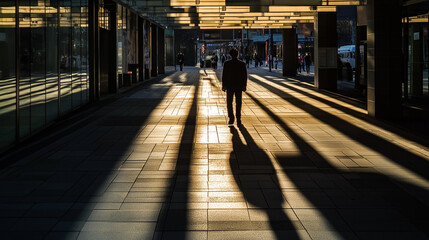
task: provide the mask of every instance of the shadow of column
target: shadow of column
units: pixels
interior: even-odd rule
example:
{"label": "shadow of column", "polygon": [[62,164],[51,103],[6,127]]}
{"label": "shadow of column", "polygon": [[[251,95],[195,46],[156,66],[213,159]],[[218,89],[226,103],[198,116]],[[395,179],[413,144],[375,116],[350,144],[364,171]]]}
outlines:
{"label": "shadow of column", "polygon": [[[162,239],[175,239],[180,240],[189,238],[188,232],[194,230],[207,230],[206,228],[192,225],[193,219],[189,219],[190,212],[189,214],[188,204],[190,203],[190,199],[189,195],[191,191],[190,183],[191,179],[190,175],[192,174],[190,170],[194,151],[196,128],[198,112],[198,99],[200,79],[204,74],[198,74],[198,77],[194,77],[188,76],[184,85],[191,85],[196,87],[192,98],[192,102],[187,115],[179,148],[175,172],[175,176],[171,179],[169,195],[164,199],[167,199],[167,206],[161,214],[157,226],[157,231],[162,233]],[[171,208],[171,204],[175,204],[175,207]],[[172,233],[167,235],[168,232]]]}
{"label": "shadow of column", "polygon": [[[303,197],[302,202],[306,202],[307,207],[296,210],[298,216],[304,225],[308,224],[312,229],[306,228],[312,238],[318,239],[325,235],[317,235],[324,231],[334,233],[337,238],[348,239],[368,238],[376,236],[380,238],[392,237],[396,234],[405,234],[404,238],[413,238],[413,233],[416,239],[426,239],[429,234],[429,230],[426,226],[425,216],[429,215],[429,206],[409,192],[401,188],[398,184],[403,186],[424,198],[429,197],[429,192],[421,187],[398,180],[394,181],[388,177],[371,169],[350,170],[340,169],[334,166],[306,141],[302,138],[279,117],[269,109],[250,93],[246,94],[282,128],[296,145],[302,156],[298,157],[276,156],[276,160],[280,165],[283,171],[292,182]],[[318,226],[314,227],[315,223],[324,219],[327,225],[322,228]],[[308,185],[309,181],[318,181],[312,190]],[[298,201],[294,204],[301,205]],[[293,208],[298,208],[291,204]],[[315,216],[315,212],[320,213]]]}
{"label": "shadow of column", "polygon": [[298,108],[299,108],[309,114],[313,117],[335,129],[351,139],[387,157],[393,162],[413,172],[423,178],[429,181],[429,164],[427,160],[407,149],[401,147],[367,130],[353,124],[333,114],[328,112],[323,109],[308,103],[296,97],[269,84],[252,77],[250,80],[255,83],[265,88],[272,93],[283,99]]}

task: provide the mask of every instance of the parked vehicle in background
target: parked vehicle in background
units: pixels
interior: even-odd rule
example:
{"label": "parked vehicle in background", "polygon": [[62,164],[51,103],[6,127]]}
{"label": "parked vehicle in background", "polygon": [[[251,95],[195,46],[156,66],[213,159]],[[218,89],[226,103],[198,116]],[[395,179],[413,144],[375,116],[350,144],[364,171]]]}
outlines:
{"label": "parked vehicle in background", "polygon": [[348,64],[353,70],[354,70],[356,66],[355,61],[356,60],[355,53],[355,45],[347,45],[345,46],[341,46],[338,50],[338,54],[340,57],[341,61],[343,64],[343,66],[347,67]]}

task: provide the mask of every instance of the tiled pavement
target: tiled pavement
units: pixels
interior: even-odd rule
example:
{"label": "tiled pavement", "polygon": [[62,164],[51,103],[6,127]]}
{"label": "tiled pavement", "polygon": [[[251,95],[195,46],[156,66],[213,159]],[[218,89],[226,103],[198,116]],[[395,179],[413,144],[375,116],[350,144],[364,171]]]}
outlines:
{"label": "tiled pavement", "polygon": [[72,131],[66,131],[62,137],[31,152],[0,174],[0,239],[348,239],[428,239],[429,230],[427,218],[429,214],[429,149],[426,142],[380,122],[365,117],[366,111],[356,104],[338,100],[336,96],[316,91],[309,85],[260,70],[250,70],[248,90],[243,98],[243,127],[226,125],[225,94],[219,90],[219,74],[207,69],[207,76],[197,68],[188,68],[183,72],[176,72],[94,111],[75,124]]}

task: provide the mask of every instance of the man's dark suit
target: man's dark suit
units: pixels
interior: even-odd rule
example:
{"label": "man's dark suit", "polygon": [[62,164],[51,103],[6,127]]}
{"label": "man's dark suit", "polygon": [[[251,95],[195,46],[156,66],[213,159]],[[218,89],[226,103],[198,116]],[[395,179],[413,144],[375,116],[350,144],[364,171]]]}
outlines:
{"label": "man's dark suit", "polygon": [[228,115],[231,123],[234,119],[233,106],[232,107],[233,98],[234,94],[236,98],[236,113],[237,121],[241,124],[241,117],[242,95],[242,91],[246,91],[247,83],[247,71],[245,63],[241,61],[236,58],[229,60],[224,63],[222,77],[222,90],[227,91],[227,105]]}

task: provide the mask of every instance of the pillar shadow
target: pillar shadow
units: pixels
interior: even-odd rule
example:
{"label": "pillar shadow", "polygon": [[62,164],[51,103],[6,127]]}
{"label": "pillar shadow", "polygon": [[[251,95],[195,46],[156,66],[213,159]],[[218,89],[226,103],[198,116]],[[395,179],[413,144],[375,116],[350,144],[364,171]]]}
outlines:
{"label": "pillar shadow", "polygon": [[[331,101],[322,97],[317,96],[309,92],[309,91],[313,91],[333,98],[340,98],[341,100],[346,102],[357,107],[362,107],[361,104],[359,104],[348,99],[331,93],[327,91],[322,91],[308,85],[300,84],[300,87],[304,88],[308,91],[303,90],[295,87],[290,84],[283,83],[288,79],[283,79],[283,81],[280,81],[269,79],[266,80],[276,84],[289,89],[316,100],[336,109],[343,111],[343,112],[360,119],[363,119],[368,122],[376,126],[399,135],[409,140],[414,141],[418,141],[421,145],[429,146],[429,142],[410,134],[403,130],[399,130],[386,124],[382,124],[378,121],[371,117],[365,114],[357,112],[352,109],[346,107]],[[411,124],[411,122],[407,122],[404,118],[404,120],[396,120],[392,123],[404,123]],[[423,129],[419,132],[423,136],[429,133],[427,129]],[[308,82],[300,77],[295,77],[294,79],[301,81]],[[366,105],[362,106],[366,107]]]}
{"label": "pillar shadow", "polygon": [[[138,164],[142,161],[128,160],[133,151],[130,150],[153,111],[158,107],[172,86],[165,87],[156,89],[159,97],[108,99],[97,103],[90,108],[51,128],[42,134],[31,139],[34,144],[22,146],[15,154],[11,153],[4,161],[14,165],[8,165],[0,177],[0,217],[4,227],[0,227],[0,233],[3,239],[65,239],[77,237],[76,232],[80,232],[84,227],[86,222],[98,225],[102,220],[94,213],[100,210],[96,205],[102,205],[104,200],[114,204],[122,204],[128,193],[127,187],[117,187],[123,184],[134,184],[140,171],[130,170],[120,171],[121,167],[127,169],[127,164]],[[101,238],[111,236],[124,239],[129,235],[117,229],[107,229],[110,231],[98,232]],[[130,96],[138,91],[149,88],[147,83],[125,94]],[[94,232],[81,232],[80,237],[94,238]],[[168,75],[162,75],[151,82],[158,83]],[[106,225],[113,226],[116,220],[111,218],[112,222],[106,221]],[[130,235],[143,234],[143,232],[135,232]],[[117,188],[112,190],[113,185]],[[88,221],[91,216],[92,220]]]}
{"label": "pillar shadow", "polygon": [[[231,125],[230,130],[232,136],[233,150],[230,154],[229,162],[231,170],[235,180],[247,203],[252,205],[252,207],[257,207],[257,210],[262,211],[268,216],[270,229],[263,229],[268,226],[255,224],[251,229],[255,230],[262,227],[262,230],[272,230],[275,234],[277,239],[300,239],[295,229],[303,230],[302,225],[297,221],[292,222],[289,217],[285,214],[286,209],[282,209],[286,203],[283,197],[276,171],[268,155],[261,149],[257,145],[245,127],[242,124],[239,129],[247,143],[247,147],[242,141],[236,128]],[[246,152],[251,148],[251,155],[255,157],[251,159],[241,157],[239,156]],[[259,168],[256,169],[262,169],[261,173],[257,171],[250,171],[246,170],[246,165]],[[261,186],[265,184],[271,185],[269,186]],[[267,181],[267,174],[270,181]]]}
{"label": "pillar shadow", "polygon": [[[175,172],[175,176],[170,179],[170,190],[165,198],[171,202],[166,201],[167,207],[161,212],[157,226],[157,232],[162,232],[162,239],[175,239],[182,240],[189,239],[188,232],[194,230],[207,230],[205,229],[199,229],[193,225],[193,219],[189,218],[189,212],[188,205],[191,201],[189,196],[192,191],[190,186],[191,180],[191,163],[194,151],[197,119],[198,113],[198,99],[200,79],[205,74],[199,74],[198,78],[188,78],[184,84],[195,86],[195,91],[192,98],[192,102],[188,113],[186,119],[181,140],[179,146],[178,154]],[[196,79],[196,82],[192,81]],[[167,233],[173,233],[170,235]]]}
{"label": "pillar shadow", "polygon": [[344,135],[377,152],[386,157],[390,160],[412,171],[422,177],[429,181],[429,163],[426,159],[392,143],[391,142],[354,125],[336,116],[293,96],[255,78],[250,78],[253,82],[258,84],[274,94],[295,106],[303,110],[312,116],[344,134]]}
{"label": "pillar shadow", "polygon": [[[426,225],[425,217],[429,212],[429,206],[421,200],[429,198],[429,193],[426,189],[390,178],[371,169],[339,169],[333,165],[302,138],[280,118],[263,104],[254,96],[250,93],[246,94],[281,127],[296,145],[301,155],[300,157],[276,155],[276,160],[284,172],[304,198],[300,200],[291,190],[290,195],[299,199],[290,202],[298,217],[303,223],[307,230],[314,239],[327,238],[322,232],[332,231],[339,237],[343,239],[366,239],[377,236],[383,238],[388,236],[392,237],[407,238],[414,235],[414,239],[426,239],[429,235],[429,230]],[[323,226],[317,226],[316,222],[325,219],[327,224]],[[419,198],[409,192],[412,188],[413,193],[421,194]],[[286,192],[286,199],[288,199],[288,192]],[[413,231],[422,233],[409,233]]]}

